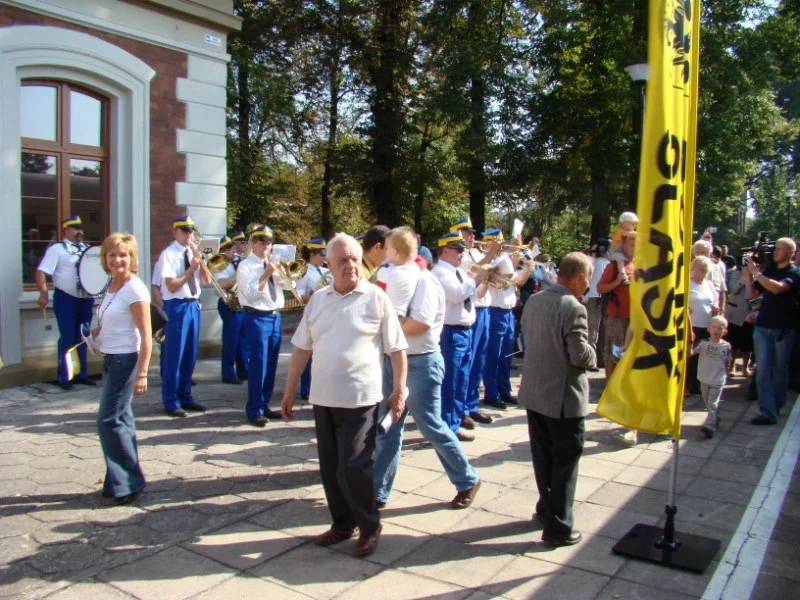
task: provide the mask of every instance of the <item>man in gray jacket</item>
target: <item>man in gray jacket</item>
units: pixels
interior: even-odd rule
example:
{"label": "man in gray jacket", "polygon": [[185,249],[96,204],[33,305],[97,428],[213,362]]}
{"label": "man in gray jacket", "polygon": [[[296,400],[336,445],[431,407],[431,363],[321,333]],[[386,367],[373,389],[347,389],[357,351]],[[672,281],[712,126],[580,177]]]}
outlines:
{"label": "man in gray jacket", "polygon": [[593,269],[590,257],[574,251],[561,260],[557,282],[532,296],[525,305],[522,318],[522,329],[526,345],[521,385],[518,397],[519,404],[526,409],[533,465],[539,494],[535,516],[544,526],[542,541],[551,546],[573,545],[581,540],[581,534],[573,528],[572,508],[578,476],[578,462],[584,446],[584,417],[588,414],[589,388],[586,370],[595,365],[595,352],[588,341],[587,312],[581,301],[589,286]]}

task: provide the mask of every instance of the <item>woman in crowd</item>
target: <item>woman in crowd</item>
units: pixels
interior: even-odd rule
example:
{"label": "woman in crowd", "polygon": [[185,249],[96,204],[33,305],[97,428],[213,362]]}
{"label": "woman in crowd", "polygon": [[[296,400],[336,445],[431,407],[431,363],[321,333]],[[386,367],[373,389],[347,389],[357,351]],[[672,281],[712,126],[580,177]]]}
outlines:
{"label": "woman in crowd", "polygon": [[106,294],[98,310],[99,324],[93,331],[97,347],[104,354],[102,394],[97,417],[98,432],[107,468],[102,492],[104,497],[114,498],[117,505],[132,503],[145,487],[145,479],[139,463],[132,406],[133,395],[143,395],[147,390],[147,375],[152,346],[149,291],[138,275],[138,245],[133,235],[125,233],[113,233],[106,238],[101,249],[101,262],[104,269],[112,278]]}
{"label": "woman in crowd", "polygon": [[[719,313],[718,294],[709,276],[712,269],[716,269],[709,258],[702,256],[698,256],[691,263],[690,295],[689,300],[689,312],[693,335],[693,344],[709,337],[708,327],[711,323],[712,317]],[[698,359],[696,355],[688,358],[686,385],[688,393],[695,394],[700,394],[700,386],[697,376]]]}

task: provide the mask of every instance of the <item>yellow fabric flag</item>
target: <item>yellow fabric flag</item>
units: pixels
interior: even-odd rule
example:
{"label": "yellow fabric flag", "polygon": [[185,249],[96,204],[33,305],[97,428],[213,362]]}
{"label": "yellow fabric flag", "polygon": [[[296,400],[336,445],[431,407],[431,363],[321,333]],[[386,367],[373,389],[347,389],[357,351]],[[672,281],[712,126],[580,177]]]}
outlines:
{"label": "yellow fabric flag", "polygon": [[679,438],[686,361],[689,350],[688,313],[689,264],[691,256],[696,150],[700,0],[649,0],[648,62],[650,73],[647,85],[645,127],[643,138],[637,212],[640,219],[634,258],[635,276],[630,287],[632,341],[613,373],[599,402],[597,413],[628,428],[659,434],[669,433]]}
{"label": "yellow fabric flag", "polygon": [[72,347],[65,353],[66,381],[71,381],[80,370],[80,360],[77,348],[84,342],[81,343]]}

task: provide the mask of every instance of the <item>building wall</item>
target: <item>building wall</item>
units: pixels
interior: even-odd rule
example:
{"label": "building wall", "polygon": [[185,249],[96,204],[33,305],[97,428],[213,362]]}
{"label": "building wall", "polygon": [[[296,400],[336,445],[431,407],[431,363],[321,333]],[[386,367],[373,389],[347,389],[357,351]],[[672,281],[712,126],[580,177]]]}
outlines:
{"label": "building wall", "polygon": [[[215,39],[222,41],[220,46],[204,47],[203,32],[209,30],[208,24],[190,23],[117,0],[26,0],[24,9],[19,1],[0,0],[0,28],[23,25],[43,26],[67,29],[95,37],[115,46],[140,59],[156,72],[150,83],[149,199],[150,203],[149,244],[141,243],[141,262],[148,265],[143,274],[148,279],[151,265],[172,239],[169,223],[175,217],[189,212],[205,235],[222,235],[226,228],[226,173],[225,116],[227,61],[224,30],[211,30]],[[26,332],[44,330],[35,303],[36,293],[24,292],[20,298],[23,352],[27,354],[40,352],[55,343],[57,333],[29,336]],[[205,289],[201,300],[204,308],[202,339],[218,339],[220,327],[213,290]],[[174,39],[169,39],[170,28],[174,29]],[[84,19],[92,25],[81,24]]]}

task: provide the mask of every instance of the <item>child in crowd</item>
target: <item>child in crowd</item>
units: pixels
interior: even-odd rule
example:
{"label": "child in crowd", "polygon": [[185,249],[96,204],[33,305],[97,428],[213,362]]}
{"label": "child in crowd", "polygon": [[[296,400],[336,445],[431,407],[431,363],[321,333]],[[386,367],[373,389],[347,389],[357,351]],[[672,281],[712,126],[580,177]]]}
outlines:
{"label": "child in crowd", "polygon": [[616,263],[618,270],[623,271],[627,260],[622,250],[622,243],[627,233],[631,232],[635,232],[639,220],[636,214],[627,210],[621,214],[619,218],[619,228],[614,232],[609,249],[608,257],[610,261]]}
{"label": "child in crowd", "polygon": [[386,258],[388,265],[380,268],[376,284],[384,290],[389,297],[399,317],[407,316],[410,303],[419,280],[421,271],[420,267],[416,262],[418,247],[418,240],[412,228],[408,227],[397,227],[390,232],[385,241]]}
{"label": "child in crowd", "polygon": [[706,405],[708,413],[705,423],[700,429],[706,438],[712,438],[719,426],[719,406],[721,402],[722,390],[725,384],[729,367],[733,357],[730,343],[722,339],[726,332],[727,320],[720,315],[712,317],[708,330],[711,338],[702,340],[693,348],[692,353],[699,356],[697,376],[701,386],[701,393]]}

